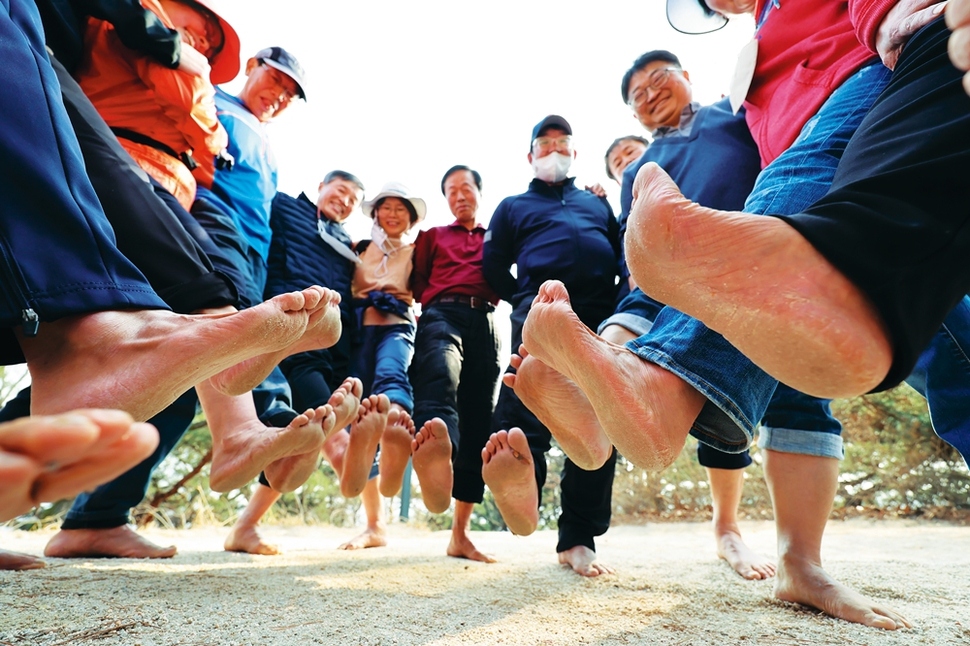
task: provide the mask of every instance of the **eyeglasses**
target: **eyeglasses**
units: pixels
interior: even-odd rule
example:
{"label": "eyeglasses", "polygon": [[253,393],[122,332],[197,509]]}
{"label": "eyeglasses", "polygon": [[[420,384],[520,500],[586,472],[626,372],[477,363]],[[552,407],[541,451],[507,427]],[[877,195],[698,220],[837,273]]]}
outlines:
{"label": "eyeglasses", "polygon": [[555,150],[562,151],[567,153],[571,151],[571,136],[563,136],[558,138],[546,137],[537,137],[532,143],[533,149],[537,151],[544,151]]}
{"label": "eyeglasses", "polygon": [[671,72],[681,72],[678,68],[669,67],[656,70],[649,76],[645,87],[642,86],[637,88],[629,95],[628,104],[633,107],[638,107],[647,101],[648,93],[648,89],[660,90],[664,87],[669,77]]}
{"label": "eyeglasses", "polygon": [[293,101],[298,96],[298,92],[292,91],[287,88],[287,81],[293,82],[288,76],[276,69],[263,62],[266,68],[271,81],[279,92],[278,101],[279,108],[283,108]]}

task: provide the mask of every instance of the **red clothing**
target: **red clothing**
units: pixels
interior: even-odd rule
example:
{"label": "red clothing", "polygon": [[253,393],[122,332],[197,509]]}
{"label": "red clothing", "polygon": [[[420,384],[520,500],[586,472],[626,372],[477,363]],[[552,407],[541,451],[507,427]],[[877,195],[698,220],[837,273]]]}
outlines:
{"label": "red clothing", "polygon": [[[763,166],[771,162],[794,142],[804,125],[817,111],[835,89],[860,68],[877,58],[869,49],[860,43],[852,23],[847,0],[780,0],[780,6],[772,6],[767,19],[757,32],[758,55],[754,78],[745,101],[747,123],[758,146]],[[758,0],[755,16],[760,17],[766,4],[774,0]],[[894,0],[864,0],[872,4]]]}
{"label": "red clothing", "polygon": [[470,231],[456,221],[449,225],[437,227],[420,232],[414,244],[412,283],[414,299],[426,305],[442,294],[473,296],[486,300],[493,304],[498,304],[499,296],[486,282],[482,270],[482,256],[485,228],[478,224]]}
{"label": "red clothing", "polygon": [[876,52],[875,42],[878,29],[887,13],[897,4],[899,0],[849,0],[849,13],[859,41],[871,51]]}

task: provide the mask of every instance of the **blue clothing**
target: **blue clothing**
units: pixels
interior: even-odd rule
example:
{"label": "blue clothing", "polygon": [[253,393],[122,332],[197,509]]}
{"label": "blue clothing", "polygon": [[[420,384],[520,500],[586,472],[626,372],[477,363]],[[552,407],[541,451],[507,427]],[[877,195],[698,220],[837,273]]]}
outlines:
{"label": "blue clothing", "polygon": [[[618,225],[606,200],[576,187],[571,177],[562,185],[554,186],[537,179],[533,180],[526,193],[506,198],[499,205],[493,215],[486,233],[483,249],[483,272],[487,281],[501,298],[517,308],[526,300],[528,305],[546,280],[557,279],[564,283],[577,307],[606,307],[611,310],[615,299],[617,264],[619,252]],[[517,264],[517,277],[513,277],[509,271],[512,264]]]}
{"label": "blue clothing", "polygon": [[234,157],[235,162],[231,170],[217,170],[211,190],[200,187],[197,195],[211,201],[230,215],[247,241],[265,262],[268,257],[271,237],[270,218],[271,203],[277,191],[278,164],[270,146],[264,124],[259,121],[239,99],[217,87],[215,101],[219,119],[229,136],[228,152]]}
{"label": "blue clothing", "polygon": [[33,0],[3,0],[0,4],[0,52],[5,89],[0,95],[0,152],[4,160],[4,172],[0,174],[0,194],[5,202],[0,217],[0,282],[4,294],[0,298],[0,327],[7,329],[0,344],[0,362],[21,363],[24,359],[11,328],[23,324],[27,333],[36,332],[36,323],[90,312],[121,309],[167,309],[139,270],[117,250],[114,236],[85,171],[81,153],[61,97],[61,90],[46,52],[39,14]]}
{"label": "blue clothing", "polygon": [[391,403],[397,404],[410,414],[413,410],[413,392],[407,376],[413,352],[415,331],[415,325],[411,323],[387,325],[369,325],[360,327],[360,344],[354,351],[357,373],[363,384],[364,395],[383,394],[387,396]]}

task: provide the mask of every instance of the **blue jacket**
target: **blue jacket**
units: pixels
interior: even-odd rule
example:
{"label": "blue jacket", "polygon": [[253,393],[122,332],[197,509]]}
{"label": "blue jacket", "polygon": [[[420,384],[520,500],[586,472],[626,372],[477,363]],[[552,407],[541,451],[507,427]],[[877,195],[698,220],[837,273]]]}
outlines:
{"label": "blue jacket", "polygon": [[[296,199],[280,192],[272,201],[271,216],[272,237],[267,270],[267,281],[264,297],[270,298],[279,294],[303,289],[315,284],[330,288],[338,292],[342,297],[341,308],[343,313],[349,316],[351,310],[351,284],[356,265],[342,256],[321,239],[318,230],[316,205],[303,193]],[[353,242],[342,225],[322,217],[327,233],[345,243],[349,250]]]}
{"label": "blue jacket", "polygon": [[[574,306],[612,309],[615,296],[619,253],[619,226],[607,201],[575,186],[571,177],[563,185],[552,186],[538,179],[533,180],[527,192],[506,198],[500,203],[493,215],[486,233],[483,251],[483,270],[486,280],[498,294],[515,308],[524,303],[529,304],[544,281],[551,279],[560,280],[567,286]],[[517,265],[517,277],[513,277],[509,270],[512,264]]]}

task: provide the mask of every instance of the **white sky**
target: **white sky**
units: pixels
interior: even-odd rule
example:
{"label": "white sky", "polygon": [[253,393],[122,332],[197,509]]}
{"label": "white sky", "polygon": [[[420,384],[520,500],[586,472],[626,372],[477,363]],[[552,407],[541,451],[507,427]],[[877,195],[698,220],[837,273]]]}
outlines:
{"label": "white sky", "polygon": [[[580,184],[602,183],[618,211],[618,187],[604,175],[603,155],[614,137],[645,133],[619,95],[621,76],[637,56],[651,49],[668,49],[678,55],[690,74],[696,99],[706,104],[726,95],[738,50],[751,38],[753,23],[739,18],[718,33],[689,37],[673,31],[666,23],[663,0],[602,2],[507,0],[477,3],[434,1],[411,2],[367,0],[335,2],[224,0],[218,6],[240,35],[244,60],[263,47],[279,45],[296,55],[307,71],[307,103],[297,102],[270,128],[272,144],[280,164],[280,191],[295,195],[304,190],[312,196],[323,174],[338,167],[360,176],[372,196],[389,180],[402,181],[429,204],[426,226],[445,224],[453,220],[438,186],[445,169],[463,163],[481,171],[485,186],[479,218],[485,224],[501,198],[525,191],[533,175],[526,159],[532,126],[549,113],[561,114],[572,124],[578,157],[571,172]],[[370,222],[357,211],[347,223],[354,238],[368,237]],[[231,92],[241,87],[242,75],[225,88]]]}

